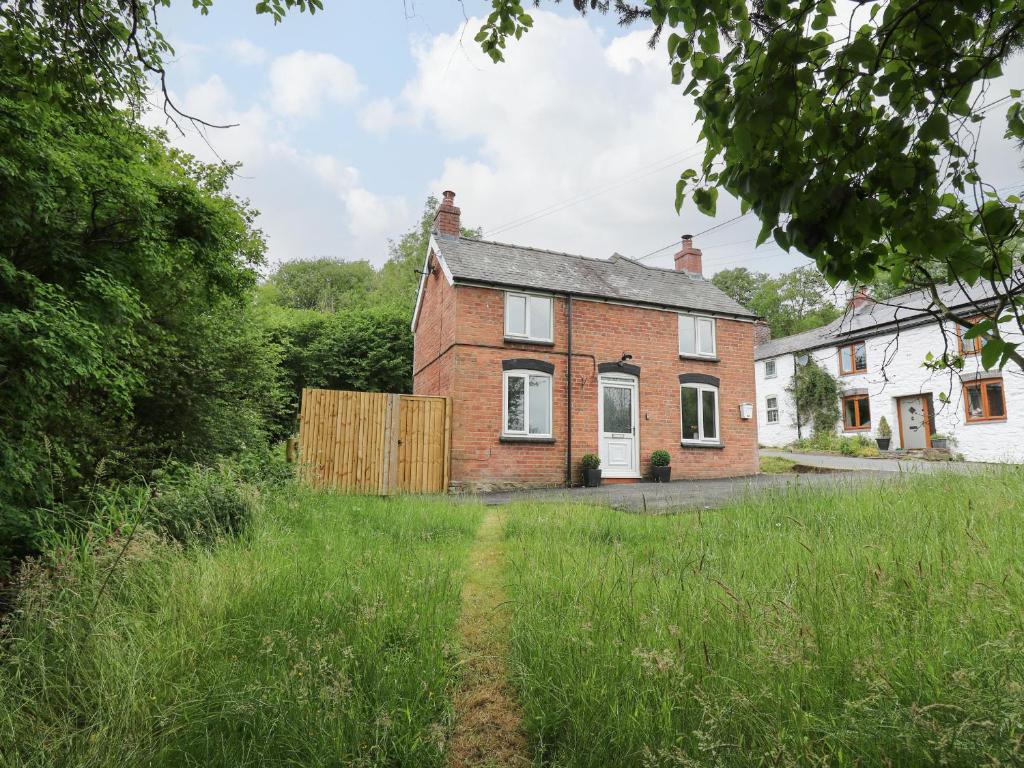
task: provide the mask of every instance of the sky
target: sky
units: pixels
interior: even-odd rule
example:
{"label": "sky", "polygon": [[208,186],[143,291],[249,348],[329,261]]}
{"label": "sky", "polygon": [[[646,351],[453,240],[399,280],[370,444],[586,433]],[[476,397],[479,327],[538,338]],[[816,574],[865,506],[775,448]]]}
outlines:
{"label": "sky", "polygon": [[[234,128],[178,131],[167,125],[171,141],[207,161],[220,159],[243,164],[232,189],[261,212],[258,222],[268,241],[268,263],[326,257],[382,264],[388,257],[388,243],[415,225],[428,195],[454,189],[464,226],[481,227],[489,239],[603,258],[618,252],[649,264],[671,268],[673,247],[683,233],[696,234],[695,244],[703,250],[705,275],[737,265],[774,274],[809,262],[770,243],[754,249],[758,226],[752,214],[733,222],[740,209],[733,199],[720,200],[715,219],[700,214],[689,202],[676,214],[673,188],[680,172],[697,164],[701,151],[692,103],[671,83],[665,45],[648,49],[649,25],[623,29],[601,14],[576,15],[569,2],[531,10],[535,28],[506,50],[506,62],[494,65],[473,40],[490,5],[482,0],[381,0],[372,4],[326,0],[324,11],[312,16],[295,12],[278,25],[243,0],[218,0],[204,17],[183,1],[162,12],[159,24],[176,51],[168,70],[172,97],[183,110],[213,123],[236,123]],[[1024,186],[1020,153],[1001,138],[1000,108],[983,125],[982,159],[987,179],[997,186]],[[987,96],[994,100],[1021,82],[1024,70],[1019,59]],[[165,124],[156,110],[147,117],[149,124]]]}

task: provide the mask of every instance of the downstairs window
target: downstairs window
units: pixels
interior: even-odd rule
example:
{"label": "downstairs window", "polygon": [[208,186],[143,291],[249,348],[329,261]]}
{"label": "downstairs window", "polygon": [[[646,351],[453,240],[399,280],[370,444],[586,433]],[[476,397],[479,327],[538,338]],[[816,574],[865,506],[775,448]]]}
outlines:
{"label": "downstairs window", "polygon": [[552,379],[549,374],[523,370],[504,371],[503,434],[520,437],[551,437],[552,391]]}

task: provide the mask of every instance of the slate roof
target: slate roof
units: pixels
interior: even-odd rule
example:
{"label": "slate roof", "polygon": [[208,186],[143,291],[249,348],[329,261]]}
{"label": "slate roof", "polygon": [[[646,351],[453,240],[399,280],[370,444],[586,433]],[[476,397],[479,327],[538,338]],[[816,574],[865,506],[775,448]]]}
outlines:
{"label": "slate roof", "polygon": [[[755,348],[755,359],[760,360],[796,352],[811,350],[836,344],[844,340],[852,340],[886,333],[910,325],[931,321],[935,318],[927,312],[933,303],[928,291],[915,291],[880,302],[868,302],[854,311],[848,311],[834,321],[819,328],[770,341]],[[977,285],[965,289],[956,283],[940,285],[938,291],[943,304],[953,309],[975,304],[982,308],[996,296],[990,284],[980,281]],[[1011,276],[1008,288],[1011,293],[1024,292],[1024,272],[1018,271]]]}
{"label": "slate roof", "polygon": [[687,309],[747,318],[757,317],[705,279],[671,269],[650,267],[616,253],[608,259],[599,259],[466,237],[439,237],[435,241],[456,282],[469,282],[586,296],[677,309]]}

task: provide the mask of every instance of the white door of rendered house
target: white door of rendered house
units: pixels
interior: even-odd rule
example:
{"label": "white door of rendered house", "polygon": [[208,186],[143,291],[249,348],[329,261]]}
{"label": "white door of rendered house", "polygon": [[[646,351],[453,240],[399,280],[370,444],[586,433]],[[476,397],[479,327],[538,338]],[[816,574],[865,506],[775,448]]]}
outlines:
{"label": "white door of rendered house", "polygon": [[927,402],[924,396],[903,397],[898,400],[898,414],[901,440],[900,445],[904,450],[919,449],[924,449],[930,446],[930,423]]}
{"label": "white door of rendered house", "polygon": [[606,478],[639,478],[638,389],[638,380],[633,376],[622,374],[604,374],[599,377],[598,419],[599,423],[599,453],[601,460],[602,476]]}

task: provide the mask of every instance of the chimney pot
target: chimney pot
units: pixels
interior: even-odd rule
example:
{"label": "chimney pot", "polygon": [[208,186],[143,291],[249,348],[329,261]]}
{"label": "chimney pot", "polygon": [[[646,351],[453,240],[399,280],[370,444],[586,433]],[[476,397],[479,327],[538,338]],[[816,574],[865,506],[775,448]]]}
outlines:
{"label": "chimney pot", "polygon": [[758,319],[754,323],[754,343],[755,347],[760,346],[771,341],[771,330],[769,325],[766,321]]}
{"label": "chimney pot", "polygon": [[443,199],[434,216],[433,227],[434,232],[444,237],[459,238],[461,231],[461,226],[460,222],[461,210],[454,205],[455,191],[445,190],[442,195]]}
{"label": "chimney pot", "polygon": [[855,289],[848,303],[848,310],[853,311],[857,311],[864,305],[874,302],[873,298],[868,290],[864,285]]}
{"label": "chimney pot", "polygon": [[675,269],[696,276],[702,276],[702,251],[694,247],[692,241],[692,235],[688,234],[682,235],[681,250],[674,255]]}

